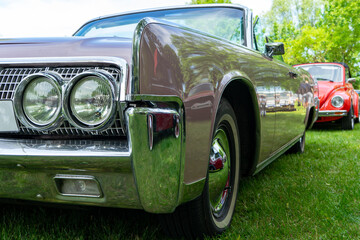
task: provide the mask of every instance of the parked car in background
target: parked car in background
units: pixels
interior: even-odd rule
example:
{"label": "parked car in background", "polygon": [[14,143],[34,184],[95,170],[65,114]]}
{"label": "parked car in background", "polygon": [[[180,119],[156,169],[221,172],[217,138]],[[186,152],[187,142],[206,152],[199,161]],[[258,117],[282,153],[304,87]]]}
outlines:
{"label": "parked car in background", "polygon": [[[138,11],[97,18],[86,23],[70,38],[0,39],[0,166],[0,197],[45,202],[142,209],[148,212],[161,214],[164,227],[172,235],[183,235],[192,238],[220,233],[229,227],[234,212],[241,178],[258,172],[286,151],[304,152],[305,132],[313,123],[317,116],[314,98],[314,82],[308,73],[291,67],[272,57],[284,54],[284,45],[280,43],[266,43],[259,20],[254,21],[250,9],[239,5],[213,4]],[[308,85],[306,104],[294,98],[305,81]]]}
{"label": "parked car in background", "polygon": [[359,95],[355,92],[351,83],[355,82],[355,78],[351,78],[350,70],[347,64],[343,63],[310,63],[297,65],[295,67],[301,68],[309,72],[314,77],[318,84],[320,105],[318,123],[324,122],[339,121],[343,130],[352,130],[354,127],[354,123],[359,121]]}

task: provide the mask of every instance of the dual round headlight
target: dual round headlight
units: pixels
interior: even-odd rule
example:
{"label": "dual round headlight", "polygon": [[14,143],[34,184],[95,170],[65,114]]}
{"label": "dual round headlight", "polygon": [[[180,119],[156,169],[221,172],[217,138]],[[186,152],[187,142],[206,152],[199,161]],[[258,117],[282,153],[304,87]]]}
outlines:
{"label": "dual round headlight", "polygon": [[15,113],[20,121],[26,126],[33,129],[42,130],[46,130],[53,126],[58,126],[61,120],[60,114],[62,109],[62,94],[61,87],[63,83],[62,79],[57,73],[38,73],[26,77],[18,86],[15,93],[14,102]]}
{"label": "dual round headlight", "polygon": [[334,96],[331,100],[331,103],[333,107],[338,108],[342,107],[344,103],[344,101],[343,97],[342,97],[338,95]]}
{"label": "dual round headlight", "polygon": [[64,117],[74,126],[83,130],[100,130],[109,126],[115,118],[116,106],[116,100],[115,93],[116,86],[115,81],[111,75],[106,72],[97,70],[82,73],[73,78],[64,88],[64,82],[59,74],[52,72],[43,72],[31,75],[24,79],[19,85],[16,90],[14,99],[15,111],[18,118],[25,126],[37,130],[49,130],[57,128],[61,123]]}
{"label": "dual round headlight", "polygon": [[109,122],[114,119],[116,108],[115,90],[116,88],[115,82],[112,76],[106,72],[95,71],[91,72],[87,72],[80,74],[70,81],[65,90],[64,99],[64,113],[70,123],[79,128],[85,130],[98,130],[108,126]]}

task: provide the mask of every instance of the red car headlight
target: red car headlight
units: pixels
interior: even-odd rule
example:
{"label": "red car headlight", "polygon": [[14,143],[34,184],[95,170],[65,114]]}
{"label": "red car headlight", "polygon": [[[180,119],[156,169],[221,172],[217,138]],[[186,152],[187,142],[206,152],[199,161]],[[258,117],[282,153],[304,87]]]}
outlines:
{"label": "red car headlight", "polygon": [[335,108],[339,108],[343,106],[344,102],[344,101],[343,97],[342,97],[338,95],[334,96],[331,100],[332,107],[333,105]]}

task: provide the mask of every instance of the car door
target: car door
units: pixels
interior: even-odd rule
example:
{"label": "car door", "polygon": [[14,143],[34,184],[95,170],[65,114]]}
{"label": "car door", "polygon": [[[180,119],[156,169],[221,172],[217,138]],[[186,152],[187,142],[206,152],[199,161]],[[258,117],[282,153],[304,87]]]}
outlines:
{"label": "car door", "polygon": [[[302,83],[302,77],[297,70],[293,68],[281,61],[274,59],[273,62],[274,70],[274,75],[276,86],[275,90],[278,104],[276,110],[276,116],[275,131],[273,147],[273,152],[277,151],[304,132],[304,123],[306,114],[306,110],[313,98],[311,89],[313,87],[307,82]],[[301,86],[306,87],[306,94],[302,95],[303,99],[298,99],[297,94]]]}
{"label": "car door", "polygon": [[259,101],[259,106],[261,126],[261,143],[260,141],[261,148],[259,160],[258,164],[259,164],[269,158],[273,150],[273,146],[275,131],[276,118],[275,114],[276,108],[275,84],[274,71],[272,65],[272,59],[267,57],[263,54],[265,51],[265,44],[266,40],[265,36],[262,32],[263,28],[259,19],[256,19],[253,30],[254,31],[253,38],[253,44],[252,48],[262,54],[261,66],[258,66],[259,70],[262,76],[258,78],[256,89]]}

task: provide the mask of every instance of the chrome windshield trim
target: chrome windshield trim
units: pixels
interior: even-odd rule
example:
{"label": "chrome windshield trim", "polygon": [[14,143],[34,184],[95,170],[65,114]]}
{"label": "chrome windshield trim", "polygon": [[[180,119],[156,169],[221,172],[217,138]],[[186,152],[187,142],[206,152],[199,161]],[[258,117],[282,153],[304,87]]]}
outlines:
{"label": "chrome windshield trim", "polygon": [[253,41],[253,14],[251,10],[247,8],[244,8],[244,13],[245,11],[244,18],[244,31],[246,35],[245,40],[245,46],[246,46],[251,49],[252,49]]}
{"label": "chrome windshield trim", "polygon": [[97,17],[90,20],[84,23],[73,35],[74,37],[78,31],[86,25],[92,22],[108,18],[120,16],[133,14],[150,12],[159,11],[169,10],[178,9],[200,8],[224,8],[224,7],[228,8],[232,8],[246,10],[251,11],[247,7],[240,4],[202,4],[198,5],[182,5],[174,6],[162,7],[145,9],[128,11],[112,14]]}
{"label": "chrome windshield trim", "polygon": [[322,111],[319,111],[319,115],[317,116],[322,117],[334,117],[343,116],[347,116],[347,111],[345,110],[326,110]]}

